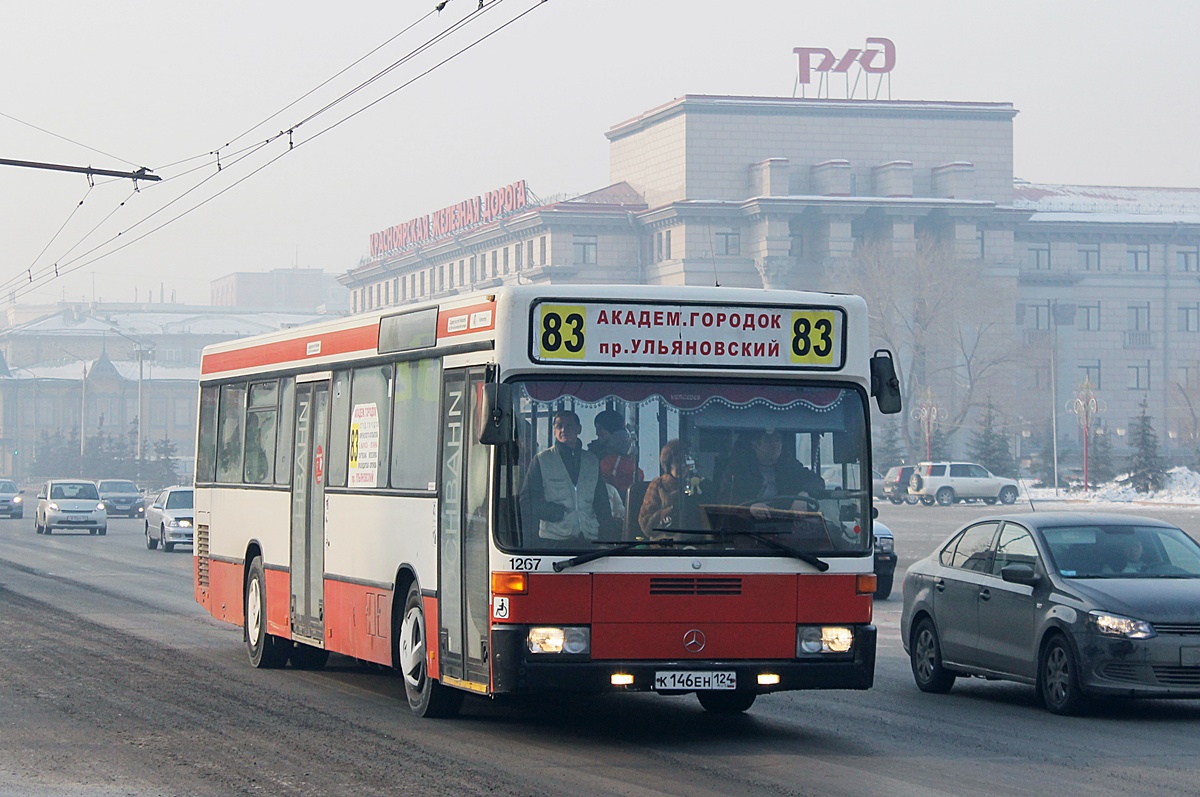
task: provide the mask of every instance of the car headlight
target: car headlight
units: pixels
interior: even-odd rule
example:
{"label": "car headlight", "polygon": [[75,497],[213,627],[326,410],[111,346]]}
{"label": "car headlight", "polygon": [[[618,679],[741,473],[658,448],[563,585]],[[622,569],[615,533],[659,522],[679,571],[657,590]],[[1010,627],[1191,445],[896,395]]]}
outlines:
{"label": "car headlight", "polygon": [[528,630],[527,641],[530,652],[536,654],[586,654],[590,652],[590,627],[535,627]]}
{"label": "car headlight", "polygon": [[59,511],[59,507],[56,503],[52,502],[47,505],[48,509],[55,512]]}
{"label": "car headlight", "polygon": [[96,505],[95,509],[99,511],[104,511],[106,508],[105,503],[101,502]]}
{"label": "car headlight", "polygon": [[15,496],[12,500],[12,503],[17,504],[19,504],[23,502],[23,500],[22,496],[18,495],[19,496]]}
{"label": "car headlight", "polygon": [[1156,636],[1156,632],[1149,622],[1093,610],[1089,615],[1088,620],[1093,629],[1104,635],[1135,639],[1147,639]]}
{"label": "car headlight", "polygon": [[178,525],[181,527],[191,527],[192,523],[189,519],[183,519],[178,521]]}
{"label": "car headlight", "polygon": [[838,626],[826,626],[822,627],[808,626],[800,626],[797,630],[797,656],[803,656],[833,653],[847,653],[853,645],[853,631],[850,627]]}
{"label": "car headlight", "polygon": [[882,552],[893,552],[894,548],[894,538],[886,537],[875,537],[875,545],[876,549]]}

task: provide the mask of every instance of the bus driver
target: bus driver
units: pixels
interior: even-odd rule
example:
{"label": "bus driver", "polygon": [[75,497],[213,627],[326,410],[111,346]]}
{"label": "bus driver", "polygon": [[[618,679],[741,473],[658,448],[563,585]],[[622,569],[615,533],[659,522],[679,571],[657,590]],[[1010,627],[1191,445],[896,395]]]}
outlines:
{"label": "bus driver", "polygon": [[600,476],[599,460],[580,446],[579,439],[582,426],[577,413],[562,409],[553,416],[554,445],[535,456],[521,491],[522,516],[529,522],[536,520],[540,539],[576,543],[598,539],[602,530],[607,536],[616,534],[619,530],[611,512],[607,488]]}

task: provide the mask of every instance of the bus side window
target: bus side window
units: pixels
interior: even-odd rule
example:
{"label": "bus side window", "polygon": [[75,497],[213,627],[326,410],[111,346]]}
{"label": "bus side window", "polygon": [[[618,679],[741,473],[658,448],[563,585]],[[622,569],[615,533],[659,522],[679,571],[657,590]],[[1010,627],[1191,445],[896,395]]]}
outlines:
{"label": "bus side window", "polygon": [[197,452],[196,482],[212,482],[215,476],[217,433],[218,387],[204,387],[201,392]]}
{"label": "bus side window", "polygon": [[351,402],[350,404],[350,374],[347,370],[334,373],[333,380],[331,418],[327,463],[327,478],[326,485],[336,487],[346,485],[348,466]]}
{"label": "bus side window", "polygon": [[244,384],[222,386],[220,393],[219,422],[218,427],[216,481],[224,483],[240,483],[242,478],[243,450],[243,430],[245,410],[246,388]]}
{"label": "bus side window", "polygon": [[439,359],[429,359],[397,363],[393,394],[391,457],[391,487],[398,488],[424,490],[434,489],[437,470],[441,371]]}
{"label": "bus side window", "polygon": [[293,377],[282,378],[280,394],[280,407],[274,476],[275,484],[290,484],[292,475],[292,456],[294,444],[294,418],[295,384]]}
{"label": "bus side window", "polygon": [[275,452],[278,393],[278,382],[252,383],[249,392],[249,404],[246,427],[245,462],[245,482],[253,484],[266,484],[272,481]]}
{"label": "bus side window", "polygon": [[352,409],[350,424],[349,487],[386,487],[388,482],[390,411],[391,406],[392,366],[373,366],[353,370]]}

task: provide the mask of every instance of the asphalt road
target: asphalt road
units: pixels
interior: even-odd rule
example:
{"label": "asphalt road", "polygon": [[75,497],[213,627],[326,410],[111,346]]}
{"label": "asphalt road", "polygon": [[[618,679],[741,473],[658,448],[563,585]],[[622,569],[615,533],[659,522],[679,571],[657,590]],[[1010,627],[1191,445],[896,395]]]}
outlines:
{"label": "asphalt road", "polygon": [[[0,795],[311,795],[687,795],[1165,795],[1200,794],[1200,757],[1195,753],[1200,701],[1107,703],[1085,718],[1058,718],[1041,709],[1030,687],[970,680],[941,697],[916,690],[898,639],[899,597],[877,605],[880,645],[875,688],[867,692],[792,693],[761,698],[746,716],[723,718],[706,715],[693,698],[634,695],[592,699],[543,699],[499,703],[468,697],[462,717],[445,721],[418,720],[408,712],[397,676],[337,656],[323,672],[255,671],[246,661],[239,629],[212,620],[192,602],[190,550],[147,551],[138,521],[113,520],[108,536],[35,535],[29,519],[0,522]],[[932,508],[883,505],[880,516],[895,530],[901,570],[932,549],[959,524],[992,508],[975,506]],[[1195,510],[1149,510],[1196,533]]]}

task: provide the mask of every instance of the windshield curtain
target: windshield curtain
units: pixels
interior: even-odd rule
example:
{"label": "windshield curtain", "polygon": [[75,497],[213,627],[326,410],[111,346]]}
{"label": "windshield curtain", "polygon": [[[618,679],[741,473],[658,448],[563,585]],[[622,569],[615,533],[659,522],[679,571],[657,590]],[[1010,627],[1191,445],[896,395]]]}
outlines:
{"label": "windshield curtain", "polygon": [[860,389],[821,384],[791,385],[709,381],[581,381],[532,380],[513,383],[515,444],[497,448],[497,544],[509,551],[585,553],[606,545],[647,542],[638,552],[666,553],[686,545],[691,549],[763,555],[788,555],[788,550],[811,554],[866,554],[872,543],[864,530],[870,509],[865,397]]}

